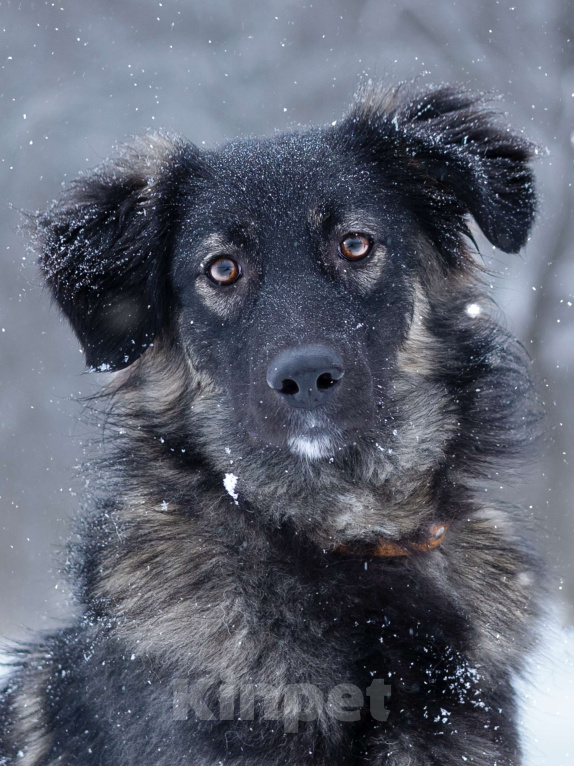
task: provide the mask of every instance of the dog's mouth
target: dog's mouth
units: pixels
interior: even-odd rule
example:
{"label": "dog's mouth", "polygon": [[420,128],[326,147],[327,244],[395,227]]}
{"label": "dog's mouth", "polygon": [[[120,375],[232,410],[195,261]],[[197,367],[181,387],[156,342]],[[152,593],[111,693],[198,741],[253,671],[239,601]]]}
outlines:
{"label": "dog's mouth", "polygon": [[312,411],[293,408],[269,408],[261,407],[250,407],[245,417],[241,418],[241,426],[244,437],[255,448],[274,448],[288,453],[306,462],[314,462],[336,457],[346,448],[355,445],[363,439],[369,429],[370,424],[362,422],[354,410],[350,415],[336,407],[322,407]]}

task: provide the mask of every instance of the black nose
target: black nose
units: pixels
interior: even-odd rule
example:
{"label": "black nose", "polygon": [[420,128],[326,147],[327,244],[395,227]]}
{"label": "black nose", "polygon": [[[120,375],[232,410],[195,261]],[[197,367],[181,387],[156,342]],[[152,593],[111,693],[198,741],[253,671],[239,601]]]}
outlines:
{"label": "black nose", "polygon": [[313,410],[327,403],[332,397],[339,382],[344,374],[343,360],[335,350],[322,345],[308,345],[285,350],[276,356],[268,367],[267,376],[268,385],[284,397],[285,401],[294,407]]}

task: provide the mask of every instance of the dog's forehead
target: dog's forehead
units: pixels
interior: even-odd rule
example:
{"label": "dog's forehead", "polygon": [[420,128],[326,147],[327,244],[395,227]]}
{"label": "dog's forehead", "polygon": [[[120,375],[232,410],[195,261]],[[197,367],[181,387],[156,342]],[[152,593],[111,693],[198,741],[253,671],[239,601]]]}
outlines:
{"label": "dog's forehead", "polygon": [[307,131],[260,139],[255,138],[233,141],[205,155],[205,162],[210,171],[206,189],[214,206],[224,208],[231,206],[241,208],[258,218],[267,211],[275,216],[283,212],[293,215],[299,212],[303,214],[328,201],[348,199],[357,183],[359,173],[350,156],[346,156],[329,140],[321,129]]}

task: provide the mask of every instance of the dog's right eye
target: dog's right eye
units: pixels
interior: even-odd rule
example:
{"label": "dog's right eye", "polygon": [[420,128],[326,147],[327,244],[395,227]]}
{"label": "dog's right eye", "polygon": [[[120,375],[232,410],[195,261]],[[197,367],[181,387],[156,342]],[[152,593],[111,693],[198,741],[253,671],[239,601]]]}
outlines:
{"label": "dog's right eye", "polygon": [[205,272],[209,279],[217,285],[230,285],[239,279],[241,275],[241,267],[236,261],[229,257],[219,257],[211,261],[207,266]]}

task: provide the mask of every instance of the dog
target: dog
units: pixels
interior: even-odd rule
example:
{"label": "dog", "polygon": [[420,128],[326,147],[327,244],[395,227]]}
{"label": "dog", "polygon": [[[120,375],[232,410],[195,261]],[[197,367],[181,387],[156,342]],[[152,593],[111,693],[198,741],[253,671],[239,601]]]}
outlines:
{"label": "dog", "polygon": [[50,292],[83,345],[88,369],[112,373],[95,406],[105,424],[102,445],[86,465],[90,493],[67,558],[81,613],[73,623],[22,649],[1,703],[0,763],[39,766],[74,764],[109,766],[341,764],[516,766],[522,762],[513,682],[535,640],[544,602],[543,569],[522,511],[497,499],[497,491],[534,450],[540,431],[541,411],[524,349],[501,324],[485,288],[470,219],[499,250],[515,253],[526,243],[536,212],[531,142],[506,127],[484,98],[461,87],[365,86],[342,121],[267,138],[237,140],[207,151],[168,133],[143,137],[73,183],[46,212],[31,216],[28,228]]}

